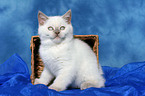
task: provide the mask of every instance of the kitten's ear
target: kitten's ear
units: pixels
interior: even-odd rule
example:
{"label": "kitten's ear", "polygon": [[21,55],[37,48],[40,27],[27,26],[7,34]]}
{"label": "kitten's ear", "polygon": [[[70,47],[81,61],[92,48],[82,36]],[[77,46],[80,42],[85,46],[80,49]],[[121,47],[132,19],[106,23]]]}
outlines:
{"label": "kitten's ear", "polygon": [[38,13],[38,19],[39,25],[43,25],[48,18],[45,14],[40,11]]}
{"label": "kitten's ear", "polygon": [[69,25],[71,22],[71,9],[65,13],[62,17],[63,17]]}

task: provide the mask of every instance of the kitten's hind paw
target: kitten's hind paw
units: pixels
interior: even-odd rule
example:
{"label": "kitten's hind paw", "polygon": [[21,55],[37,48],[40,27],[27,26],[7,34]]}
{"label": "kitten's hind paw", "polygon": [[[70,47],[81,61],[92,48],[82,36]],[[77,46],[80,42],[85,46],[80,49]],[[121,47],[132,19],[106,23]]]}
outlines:
{"label": "kitten's hind paw", "polygon": [[94,87],[93,84],[87,82],[83,82],[85,83],[81,84],[81,88],[79,89],[83,90],[91,87]]}
{"label": "kitten's hind paw", "polygon": [[83,82],[81,85],[80,89],[82,90],[92,87],[99,88],[104,87],[104,83],[103,85],[99,84],[96,84],[98,83],[91,81],[93,82],[90,81],[86,81],[88,82]]}

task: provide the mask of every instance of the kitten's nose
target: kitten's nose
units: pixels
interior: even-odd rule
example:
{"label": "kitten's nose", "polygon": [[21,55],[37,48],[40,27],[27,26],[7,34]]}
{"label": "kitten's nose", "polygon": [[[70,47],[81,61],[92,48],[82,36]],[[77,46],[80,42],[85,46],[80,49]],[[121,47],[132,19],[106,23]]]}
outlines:
{"label": "kitten's nose", "polygon": [[58,35],[60,32],[61,31],[57,31],[54,33]]}

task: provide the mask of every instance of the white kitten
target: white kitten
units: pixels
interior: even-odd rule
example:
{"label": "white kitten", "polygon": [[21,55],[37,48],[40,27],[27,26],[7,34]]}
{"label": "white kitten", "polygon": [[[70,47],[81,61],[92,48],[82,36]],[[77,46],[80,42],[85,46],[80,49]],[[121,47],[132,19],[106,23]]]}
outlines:
{"label": "white kitten", "polygon": [[35,79],[35,83],[33,84],[43,84],[48,85],[53,78],[55,77],[54,83],[48,87],[52,89],[59,91],[65,90],[68,86],[84,89],[91,87],[95,87],[97,88],[104,87],[105,80],[102,75],[103,73],[101,67],[99,69],[97,65],[97,60],[95,55],[91,48],[88,45],[82,41],[78,39],[74,39],[73,36],[73,29],[71,23],[71,10],[70,10],[62,16],[57,16],[49,17],[39,11],[38,16],[39,26],[38,33],[40,37],[41,41],[40,50],[39,48],[40,57],[41,57],[44,64],[44,69],[39,79]]}

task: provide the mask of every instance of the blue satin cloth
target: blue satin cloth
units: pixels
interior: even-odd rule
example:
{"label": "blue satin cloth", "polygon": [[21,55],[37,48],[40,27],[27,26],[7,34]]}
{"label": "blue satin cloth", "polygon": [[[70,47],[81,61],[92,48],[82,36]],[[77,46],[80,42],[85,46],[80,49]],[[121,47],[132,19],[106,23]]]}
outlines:
{"label": "blue satin cloth", "polygon": [[31,83],[29,71],[27,67],[27,64],[16,54],[14,54],[14,55],[7,60],[7,61],[0,65],[0,96],[145,96],[145,62],[140,62],[127,64],[125,65],[121,68],[114,68],[106,66],[103,66],[104,76],[106,79],[106,84],[105,82],[106,87],[104,88],[89,88],[85,90],[75,89],[69,89],[64,91],[58,92],[54,90],[48,89],[48,87],[42,84],[32,85]]}

